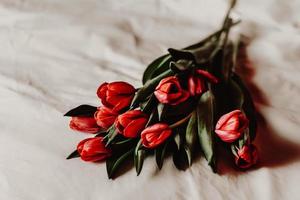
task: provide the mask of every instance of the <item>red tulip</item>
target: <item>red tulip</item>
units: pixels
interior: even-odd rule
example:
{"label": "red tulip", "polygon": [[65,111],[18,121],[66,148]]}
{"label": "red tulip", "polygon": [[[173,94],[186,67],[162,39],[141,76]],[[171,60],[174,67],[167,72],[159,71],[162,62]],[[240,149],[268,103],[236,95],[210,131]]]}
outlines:
{"label": "red tulip", "polygon": [[149,148],[154,148],[161,144],[171,135],[172,131],[168,125],[163,123],[158,123],[148,127],[142,131],[141,136],[142,143],[144,147]]}
{"label": "red tulip", "polygon": [[206,81],[212,82],[213,83],[217,83],[218,81],[218,79],[214,76],[208,72],[204,70],[196,70],[196,72],[194,75],[190,75],[190,76],[188,80],[188,87],[190,95],[193,96],[199,95],[207,91],[207,86]]}
{"label": "red tulip", "polygon": [[99,107],[94,116],[98,125],[103,128],[106,129],[108,129],[115,121],[118,115],[118,113],[104,106],[100,107]]}
{"label": "red tulip", "polygon": [[72,117],[70,122],[69,126],[71,129],[83,132],[90,133],[97,133],[101,128],[97,125],[96,120],[92,117]]}
{"label": "red tulip", "polygon": [[121,115],[119,115],[116,121],[116,127],[119,133],[128,138],[136,138],[141,132],[145,127],[148,121],[148,117],[146,114],[139,110],[130,110]]}
{"label": "red tulip", "polygon": [[258,153],[256,147],[252,144],[250,145],[246,145],[242,147],[242,148],[238,150],[237,155],[235,158],[235,162],[238,167],[243,168],[243,169],[248,168],[257,163],[258,159]]}
{"label": "red tulip", "polygon": [[235,141],[236,140],[243,134],[244,130],[248,127],[248,122],[249,124],[247,117],[239,110],[235,110],[222,116],[217,123],[215,131],[222,141],[230,143]]}
{"label": "red tulip", "polygon": [[114,82],[110,83],[104,83],[98,87],[97,94],[99,98],[100,98],[103,105],[117,112],[120,111],[129,106],[134,96],[135,92],[135,88],[131,85],[125,82]]}
{"label": "red tulip", "polygon": [[96,137],[94,138],[90,138],[83,140],[78,144],[77,149],[77,150],[80,155],[82,160],[94,162],[104,160],[108,157],[110,157],[112,152],[111,151],[110,149],[106,148],[102,137]]}
{"label": "red tulip", "polygon": [[169,77],[162,79],[156,88],[156,89],[154,93],[159,102],[166,104],[176,105],[188,99],[189,95],[189,94],[185,89],[184,91],[180,85],[178,78],[176,76],[172,76],[170,77]]}

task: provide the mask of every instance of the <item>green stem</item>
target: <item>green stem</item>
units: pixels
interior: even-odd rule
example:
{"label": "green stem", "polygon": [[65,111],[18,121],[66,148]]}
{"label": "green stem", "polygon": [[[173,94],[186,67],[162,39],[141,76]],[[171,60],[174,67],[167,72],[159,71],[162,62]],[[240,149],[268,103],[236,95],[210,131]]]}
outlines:
{"label": "green stem", "polygon": [[228,10],[227,11],[227,12],[224,19],[223,26],[224,27],[226,25],[229,18],[231,12],[234,7],[235,7],[236,3],[237,0],[231,0],[231,2]]}
{"label": "green stem", "polygon": [[193,112],[191,113],[184,118],[180,120],[169,126],[172,130],[173,129],[181,125],[187,121],[191,116]]}
{"label": "green stem", "polygon": [[[225,29],[223,25],[222,28],[217,31],[216,31],[207,37],[205,38],[201,41],[197,43],[187,47],[182,50],[190,50],[195,48],[196,47],[201,46],[199,45],[204,44],[209,41],[214,37],[220,38],[219,37],[219,36]],[[240,20],[237,21],[232,23],[231,26],[232,27],[240,23],[242,21]]]}

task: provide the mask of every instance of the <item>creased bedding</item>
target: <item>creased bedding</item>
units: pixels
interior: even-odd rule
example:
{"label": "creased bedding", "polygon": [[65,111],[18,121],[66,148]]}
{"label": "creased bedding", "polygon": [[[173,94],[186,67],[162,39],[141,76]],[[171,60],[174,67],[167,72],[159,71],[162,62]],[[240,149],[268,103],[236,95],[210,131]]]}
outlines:
{"label": "creased bedding", "polygon": [[95,92],[101,81],[124,80],[136,85],[141,85],[142,72],[149,62],[165,52],[168,47],[180,48],[196,42],[219,26],[227,6],[227,0],[155,0],[151,1],[125,0],[1,0],[0,5],[0,200],[7,200],[87,200],[102,199],[117,200],[121,199],[166,200],[257,199],[261,200],[300,199],[299,183],[300,179],[300,69],[300,0],[239,0],[235,15],[244,21],[234,32],[244,34],[250,39],[246,50],[251,64],[245,66],[243,73],[252,92],[259,112],[259,131],[256,143],[260,152],[260,164],[254,169],[244,172],[233,170],[229,162],[222,161],[219,165],[221,175],[213,174],[203,158],[199,158],[192,167],[184,172],[177,171],[169,158],[162,169],[158,171],[152,156],[146,159],[142,174],[137,178],[134,169],[129,168],[127,173],[114,180],[108,180],[104,164],[85,163],[78,159],[66,161],[65,157],[74,149],[78,141],[90,135],[70,131],[67,125],[69,119],[61,117],[66,111],[84,102],[94,105],[99,105]]}

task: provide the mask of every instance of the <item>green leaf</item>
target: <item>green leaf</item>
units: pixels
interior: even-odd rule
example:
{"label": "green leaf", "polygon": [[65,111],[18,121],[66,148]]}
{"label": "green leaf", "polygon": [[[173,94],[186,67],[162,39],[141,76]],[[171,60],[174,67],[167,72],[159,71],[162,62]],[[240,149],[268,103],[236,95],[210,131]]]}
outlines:
{"label": "green leaf", "polygon": [[243,137],[239,138],[238,143],[238,145],[240,149],[247,143],[248,139],[248,132],[246,131],[243,135]]}
{"label": "green leaf", "polygon": [[179,73],[185,71],[189,69],[193,66],[193,62],[190,60],[178,60],[177,62],[171,61],[170,64],[170,69],[175,73]]}
{"label": "green leaf", "polygon": [[188,146],[184,145],[183,148],[185,152],[188,164],[190,167],[192,165],[192,161],[193,157],[191,156],[193,156],[192,152],[193,150]]}
{"label": "green leaf", "polygon": [[175,135],[173,140],[175,144],[175,147],[173,151],[173,162],[176,168],[180,170],[184,170],[188,168],[189,164],[188,157],[185,150],[184,145],[184,138],[183,134],[179,134],[185,132],[180,132],[185,130],[178,129],[174,129]]}
{"label": "green leaf", "polygon": [[148,100],[143,103],[140,104],[140,106],[141,110],[145,113],[150,113],[157,104],[158,102],[154,94],[152,94],[149,98]]}
{"label": "green leaf", "polygon": [[106,129],[102,129],[100,130],[96,133],[95,137],[101,137],[107,134],[107,130]]}
{"label": "green leaf", "polygon": [[156,77],[146,82],[146,83],[143,87],[139,89],[135,95],[131,105],[131,109],[135,108],[141,102],[148,98],[153,92],[154,92],[155,88],[162,79],[169,76],[174,75],[174,74],[170,69],[168,70]]}
{"label": "green leaf", "polygon": [[240,87],[236,82],[231,79],[230,79],[228,83],[228,90],[227,94],[229,99],[228,103],[231,111],[237,109],[243,110],[242,109],[244,102],[244,96],[243,92]]}
{"label": "green leaf", "polygon": [[112,143],[114,145],[123,145],[128,144],[134,141],[134,139],[132,138],[125,138],[127,139],[123,139],[123,140]]}
{"label": "green leaf", "polygon": [[160,103],[159,103],[157,107],[158,115],[158,121],[161,121],[164,117],[166,113],[167,107],[167,105]]}
{"label": "green leaf", "polygon": [[252,142],[255,138],[257,129],[257,123],[255,106],[253,100],[249,91],[244,83],[238,75],[234,73],[232,77],[232,79],[239,87],[243,94],[244,99],[242,108],[244,112],[249,120],[249,131],[250,139]]}
{"label": "green leaf", "polygon": [[164,71],[168,69],[169,63],[171,59],[171,57],[168,53],[167,55],[164,55],[156,59],[151,63],[148,66],[144,72],[142,81],[144,85],[147,81],[152,79],[155,72],[160,71],[162,72],[164,69]]}
{"label": "green leaf", "polygon": [[193,53],[191,51],[193,50],[182,50],[170,48],[168,50],[170,54],[175,60],[175,61],[182,60],[191,60],[195,61]]}
{"label": "green leaf", "polygon": [[242,110],[243,110],[242,107],[244,103],[244,96],[242,91],[235,81],[234,82],[231,78],[226,82],[222,82],[218,84],[214,85],[212,85],[212,90],[214,95],[216,108],[215,109],[215,115],[218,120],[222,115],[237,109]]}
{"label": "green leaf", "polygon": [[[144,73],[143,78],[143,83],[144,85],[147,81],[152,79],[160,74],[164,72],[168,69],[170,61],[172,60],[172,57],[168,54],[167,54],[158,58],[151,63],[149,64]],[[225,29],[223,26],[221,29],[216,31],[199,42],[197,43],[184,48],[181,50],[193,50],[198,49],[202,47],[208,43],[212,43],[216,41],[221,33],[223,33]],[[240,22],[236,22],[229,25],[232,26],[230,27],[234,26]]]}
{"label": "green leaf", "polygon": [[75,117],[73,116],[84,117],[93,117],[95,112],[97,111],[97,107],[92,106],[88,105],[81,105],[77,107],[73,109],[72,109],[65,114],[64,115],[64,116]]}
{"label": "green leaf", "polygon": [[78,151],[76,150],[72,152],[66,159],[71,159],[75,158],[80,157],[80,155]]}
{"label": "green leaf", "polygon": [[158,116],[157,109],[155,108],[150,115],[147,123],[145,127],[147,127],[152,124],[158,120]]}
{"label": "green leaf", "polygon": [[237,148],[235,144],[234,143],[230,145],[231,150],[232,154],[236,157],[238,157],[237,150]]}
{"label": "green leaf", "polygon": [[134,154],[134,162],[137,174],[138,175],[139,175],[142,169],[145,156],[145,150],[141,148],[141,139],[136,146]]}
{"label": "green leaf", "polygon": [[227,83],[228,81],[232,75],[233,71],[236,67],[237,62],[237,58],[240,44],[240,38],[238,38],[237,41],[233,42],[232,42],[229,44],[225,53],[227,53],[228,54],[223,57],[225,57],[224,60],[225,61],[223,66],[224,70],[224,79]]}
{"label": "green leaf", "polygon": [[[143,84],[157,76],[162,73],[163,73],[168,70],[169,66],[169,64],[172,60],[172,56],[170,54],[166,54],[156,59],[151,63],[148,66],[144,72],[143,77]],[[215,36],[221,32],[221,30],[219,30],[217,31],[205,38],[201,41],[197,43],[187,47],[183,48],[183,50],[190,50],[197,49],[201,47],[206,43],[210,41],[215,38]]]}
{"label": "green leaf", "polygon": [[110,179],[111,179],[119,168],[122,163],[129,157],[133,154],[134,150],[135,149],[130,149],[130,150],[124,153],[125,154],[118,155],[114,155],[110,157],[106,160],[106,167],[109,180]]}
{"label": "green leaf", "polygon": [[224,46],[223,56],[222,67],[222,77],[226,83],[229,79],[231,75],[232,71],[232,70],[234,67],[234,59],[236,59],[235,54],[236,54],[235,50],[236,51],[234,44],[232,42],[228,42],[227,46],[225,48]]}
{"label": "green leaf", "polygon": [[174,137],[174,141],[176,145],[177,149],[178,150],[179,150],[181,145],[181,140],[180,135],[178,132]]}
{"label": "green leaf", "polygon": [[[158,58],[151,63],[149,64],[144,73],[143,78],[143,84],[144,84],[148,81],[161,74],[168,70],[170,61],[172,61],[172,57],[168,54],[167,54]],[[216,31],[199,42],[197,43],[184,48],[182,49],[185,50],[193,50],[198,49],[202,47],[208,43],[212,43],[216,41],[221,33],[223,33],[225,29],[223,26],[221,29]],[[230,23],[230,27],[234,26],[239,23],[239,21],[231,24]]]}
{"label": "green leaf", "polygon": [[197,114],[198,132],[199,142],[205,157],[214,172],[216,171],[215,164],[214,140],[214,97],[211,91],[209,90],[201,96],[197,108]]}
{"label": "green leaf", "polygon": [[166,142],[155,149],[155,153],[156,161],[158,168],[161,169],[163,165],[164,160],[167,147],[168,147],[169,141],[168,139]]}
{"label": "green leaf", "polygon": [[108,146],[115,138],[118,134],[118,132],[115,126],[113,125],[109,130],[107,136],[108,141],[106,142],[106,146]]}
{"label": "green leaf", "polygon": [[188,60],[193,61],[198,64],[202,64],[208,61],[209,56],[211,52],[215,45],[213,44],[215,43],[208,43],[208,45],[204,45],[198,48],[194,49],[185,49],[181,50],[170,48],[168,50],[170,54],[175,61],[184,60]]}
{"label": "green leaf", "polygon": [[190,165],[192,164],[193,153],[194,149],[197,139],[197,116],[196,112],[193,112],[190,119],[186,129],[185,140],[185,150],[187,154],[189,166]]}
{"label": "green leaf", "polygon": [[184,149],[185,148],[180,148],[179,150],[175,150],[173,153],[173,162],[176,168],[180,170],[186,170],[188,167],[189,166],[188,161],[187,155]]}

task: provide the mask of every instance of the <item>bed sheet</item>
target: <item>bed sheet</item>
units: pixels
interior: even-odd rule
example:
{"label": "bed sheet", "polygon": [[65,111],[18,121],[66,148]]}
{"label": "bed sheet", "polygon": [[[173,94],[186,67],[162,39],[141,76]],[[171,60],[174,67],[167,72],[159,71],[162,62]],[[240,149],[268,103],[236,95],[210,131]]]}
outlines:
{"label": "bed sheet", "polygon": [[219,27],[227,6],[227,0],[155,0],[149,1],[124,0],[0,0],[0,200],[49,200],[56,199],[71,200],[118,199],[168,200],[255,199],[263,200],[300,199],[299,183],[300,179],[300,69],[300,0],[239,0],[234,16],[243,20],[242,24],[234,32],[243,34],[249,38],[247,51],[251,65],[244,73],[247,83],[253,94],[259,115],[259,132],[256,142],[260,152],[260,163],[256,168],[245,172],[236,171],[231,168],[229,162],[220,161],[220,175],[212,173],[205,160],[201,157],[185,172],[179,171],[174,167],[171,159],[167,159],[162,170],[157,171],[153,157],[146,158],[141,176],[137,177],[134,169],[128,169],[127,173],[114,180],[107,180],[105,164],[97,164],[85,163],[78,159],[65,160],[66,155],[70,153],[80,140],[90,136],[72,131],[68,128],[68,118],[64,118],[63,114],[70,109],[83,103],[99,105],[95,92],[100,83],[105,81],[122,80],[140,86],[142,73],[148,63],[165,52],[168,47],[180,48],[196,42]]}

